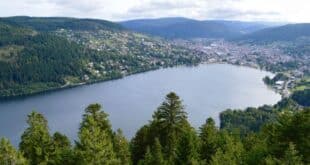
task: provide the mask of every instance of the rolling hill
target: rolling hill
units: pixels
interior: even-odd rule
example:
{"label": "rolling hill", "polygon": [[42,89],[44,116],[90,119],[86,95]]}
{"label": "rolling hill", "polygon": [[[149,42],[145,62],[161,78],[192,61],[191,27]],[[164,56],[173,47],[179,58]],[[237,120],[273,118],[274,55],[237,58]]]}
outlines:
{"label": "rolling hill", "polygon": [[0,98],[7,97],[26,95],[40,92],[50,90],[117,78],[127,75],[135,73],[168,66],[187,64],[189,65],[198,63],[199,61],[194,52],[181,47],[175,46],[161,39],[156,39],[137,33],[131,32],[114,23],[106,21],[87,19],[61,18],[14,17],[0,18]]}
{"label": "rolling hill", "polygon": [[245,35],[237,39],[239,40],[243,40],[257,42],[257,43],[264,42],[283,41],[294,41],[300,38],[305,37],[310,37],[310,23],[305,23],[301,24],[290,24],[278,27],[267,28],[250,34]]}
{"label": "rolling hill", "polygon": [[135,20],[120,22],[123,26],[134,31],[152,35],[160,36],[166,38],[181,38],[185,39],[196,38],[233,38],[238,37],[244,34],[248,33],[265,28],[269,26],[264,24],[252,22],[230,21],[215,20],[205,21],[201,21],[185,18],[178,17],[174,18],[170,18],[148,19]]}
{"label": "rolling hill", "polygon": [[17,17],[0,18],[0,21],[13,25],[31,28],[38,31],[54,31],[61,28],[75,30],[97,30],[101,29],[108,30],[124,30],[124,29],[121,25],[108,21],[104,20],[92,19],[82,19],[63,17],[37,17],[19,16],[15,16]]}

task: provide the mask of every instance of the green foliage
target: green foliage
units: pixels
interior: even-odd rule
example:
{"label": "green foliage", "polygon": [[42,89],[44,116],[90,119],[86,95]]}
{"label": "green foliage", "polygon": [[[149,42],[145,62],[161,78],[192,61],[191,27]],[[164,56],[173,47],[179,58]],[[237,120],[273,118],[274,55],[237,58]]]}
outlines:
{"label": "green foliage", "polygon": [[198,164],[199,160],[198,150],[199,148],[199,143],[198,138],[195,131],[193,130],[194,131],[184,133],[179,140],[177,148],[177,156],[175,161],[176,163],[174,164],[187,165],[191,165]]}
{"label": "green foliage", "polygon": [[281,164],[288,165],[301,165],[303,164],[302,159],[298,154],[298,152],[295,148],[294,144],[293,143],[289,143],[289,146],[285,153],[284,157]]}
{"label": "green foliage", "polygon": [[5,139],[6,138],[1,138],[0,141],[0,164],[3,165],[27,165],[28,163],[27,161],[18,150],[17,152],[16,149],[10,144],[9,140]]}
{"label": "green foliage", "polygon": [[66,164],[67,165],[74,164],[74,154],[72,149],[71,146],[70,140],[64,135],[58,132],[55,132],[52,138],[53,144],[53,148],[54,150],[50,162],[49,160],[49,164],[53,164],[58,165]]}
{"label": "green foliage", "polygon": [[146,148],[146,152],[144,158],[145,159],[140,160],[138,164],[141,165],[164,165],[168,163],[164,160],[164,158],[162,152],[162,148],[161,146],[158,137],[157,139],[156,137],[155,142],[151,149],[148,147]]}
{"label": "green foliage", "polygon": [[200,148],[200,158],[206,162],[209,163],[209,160],[210,162],[212,156],[216,153],[219,144],[219,130],[216,128],[214,120],[211,118],[209,118],[205,121],[207,122],[200,127],[200,132],[199,136],[201,141]]}
{"label": "green foliage", "polygon": [[245,164],[262,164],[266,163],[264,161],[266,157],[268,154],[268,147],[265,138],[260,134],[250,133],[252,134],[248,134],[243,140],[244,149],[246,150],[244,157],[245,157]]}
{"label": "green foliage", "polygon": [[244,151],[243,144],[237,139],[236,139],[230,135],[226,132],[223,132],[222,137],[224,142],[216,152],[211,158],[211,160],[210,164],[213,165],[235,165],[242,164],[244,158],[243,157]]}
{"label": "green foliage", "polygon": [[114,150],[116,154],[116,157],[120,159],[120,164],[125,165],[130,165],[131,163],[131,156],[129,148],[129,144],[127,140],[124,136],[121,130],[119,128],[116,133],[115,132],[113,138]]}
{"label": "green foliage", "polygon": [[79,141],[76,142],[76,146],[75,150],[78,161],[76,162],[79,164],[114,164],[119,161],[116,159],[116,155],[113,148],[112,134],[111,127],[107,118],[107,114],[101,111],[101,106],[98,104],[91,104],[85,109],[85,113],[83,116],[83,121],[82,121],[79,133],[78,132]]}
{"label": "green foliage", "polygon": [[310,148],[310,140],[309,142],[310,134],[310,109],[308,108],[294,114],[288,111],[284,111],[279,117],[276,123],[268,125],[264,129],[264,135],[267,139],[267,143],[269,151],[272,154],[278,159],[281,159],[284,154],[285,156],[285,152],[289,147],[292,142],[296,149],[303,158],[303,161],[309,163],[310,161],[309,154],[310,156],[309,146]]}
{"label": "green foliage", "polygon": [[[129,144],[120,129],[113,133],[107,114],[102,111],[101,105],[97,104],[91,104],[85,110],[78,134],[78,139],[73,148],[67,137],[58,132],[50,136],[46,120],[43,115],[35,112],[29,113],[27,122],[29,126],[22,135],[19,150],[17,152],[7,139],[0,139],[0,164],[18,164],[22,165],[29,164],[71,165],[80,164],[107,164],[116,165],[120,164],[159,165],[194,165],[198,164],[223,165],[255,164],[262,165],[301,165],[310,163],[309,156],[310,140],[310,109],[306,108],[292,111],[284,110],[292,105],[287,100],[283,110],[281,105],[276,105],[272,111],[277,111],[276,115],[274,120],[265,120],[261,121],[265,114],[265,108],[252,109],[244,111],[232,112],[232,123],[240,123],[239,127],[251,128],[250,131],[241,132],[237,125],[230,127],[217,128],[213,119],[209,117],[206,121],[200,128],[198,133],[188,122],[186,114],[180,98],[174,93],[169,93],[166,97],[166,99],[154,114],[153,119],[150,123],[140,128]],[[259,120],[259,127],[253,127],[257,122],[248,122],[248,118],[253,116]],[[223,122],[227,123],[227,117]],[[256,130],[252,128],[261,128]]]}
{"label": "green foliage", "polygon": [[136,134],[133,138],[130,143],[131,156],[133,164],[137,164],[138,162],[144,158],[145,158],[145,154],[147,153],[147,147],[145,146],[148,146],[152,143],[149,141],[152,141],[151,137],[149,135],[150,133],[149,129],[150,129],[149,125],[146,125],[142,127],[136,132]]}
{"label": "green foliage", "polygon": [[146,152],[144,156],[144,159],[139,160],[138,165],[147,165],[152,164],[153,159],[152,154],[150,150],[149,146],[147,146]]}
{"label": "green foliage", "polygon": [[171,160],[175,159],[176,155],[176,150],[178,139],[177,139],[184,131],[184,127],[187,123],[187,115],[182,104],[182,102],[179,97],[173,91],[166,96],[166,99],[154,114],[153,117],[154,122],[156,126],[156,127],[160,128],[161,131],[159,135],[161,137],[161,141],[164,147],[164,148],[166,155],[169,155],[169,159]]}
{"label": "green foliage", "polygon": [[193,56],[194,51],[169,44],[165,41],[156,39],[124,30],[117,24],[105,21],[84,19],[60,18],[42,18],[20,17],[14,17],[12,18],[0,18],[0,98],[18,96],[37,93],[44,91],[73,86],[100,81],[120,78],[127,75],[164,67],[179,65],[190,65],[197,64],[201,59],[197,56]]}
{"label": "green foliage", "polygon": [[152,150],[153,150],[152,154],[153,158],[153,161],[154,165],[157,164],[165,164],[165,163],[162,152],[162,147],[160,143],[158,138],[156,138],[155,141],[155,143]]}
{"label": "green foliage", "polygon": [[22,135],[20,145],[19,143],[20,149],[24,155],[24,157],[28,159],[30,163],[35,165],[40,164],[47,164],[49,161],[52,154],[53,148],[52,143],[52,139],[49,133],[47,122],[43,115],[36,112],[32,112],[32,113],[28,115],[28,118],[27,123],[29,126],[24,132]]}
{"label": "green foliage", "polygon": [[247,134],[251,132],[258,132],[263,125],[264,123],[275,121],[277,114],[277,112],[273,110],[273,108],[269,106],[261,106],[263,107],[255,108],[248,108],[244,111],[240,110],[231,110],[229,109],[225,111],[220,113],[220,117],[221,123],[220,125],[221,129],[227,129],[231,131],[239,131],[242,136]]}
{"label": "green foliage", "polygon": [[[190,143],[189,144],[189,140],[197,139],[197,134],[193,133],[193,129],[190,125],[187,120],[187,115],[185,111],[180,98],[175,93],[171,92],[166,97],[165,101],[161,104],[157,110],[153,115],[153,119],[149,124],[144,126],[137,132],[136,136],[132,139],[131,146],[132,153],[133,157],[133,162],[134,164],[138,162],[145,157],[147,150],[147,146],[153,146],[157,137],[162,147],[162,152],[164,156],[164,160],[171,164],[177,160],[178,154],[180,155],[186,153],[185,149],[181,147],[179,143],[182,143],[182,145],[187,145],[192,147],[196,146],[196,142]],[[193,152],[194,157],[195,159],[197,154]],[[192,158],[192,155],[189,155],[189,158]],[[197,150],[198,146],[194,149]]]}

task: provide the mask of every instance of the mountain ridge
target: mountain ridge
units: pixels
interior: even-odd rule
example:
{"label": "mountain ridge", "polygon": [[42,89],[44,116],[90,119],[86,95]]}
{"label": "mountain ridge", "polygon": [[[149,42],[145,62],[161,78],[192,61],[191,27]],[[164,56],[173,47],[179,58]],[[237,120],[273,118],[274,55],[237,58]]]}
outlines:
{"label": "mountain ridge", "polygon": [[168,18],[148,19],[141,19],[125,21],[119,23],[124,26],[124,27],[134,31],[152,35],[159,36],[166,38],[181,38],[185,39],[196,38],[232,38],[237,37],[245,33],[248,33],[268,27],[272,25],[265,25],[260,23],[252,22],[235,21],[217,20],[197,20],[181,17],[166,17]]}

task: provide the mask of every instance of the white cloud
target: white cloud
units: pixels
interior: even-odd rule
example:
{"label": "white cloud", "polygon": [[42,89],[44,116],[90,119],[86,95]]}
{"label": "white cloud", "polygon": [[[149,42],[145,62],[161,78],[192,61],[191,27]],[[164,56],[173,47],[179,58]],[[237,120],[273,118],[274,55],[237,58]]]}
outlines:
{"label": "white cloud", "polygon": [[278,21],[301,22],[310,22],[310,11],[308,8],[310,5],[310,0],[224,0],[0,0],[0,4],[1,8],[0,12],[0,16],[28,15],[33,16],[62,16],[90,18],[98,18],[117,21],[122,20],[142,18],[174,17],[179,16],[200,19],[227,19],[253,21]]}

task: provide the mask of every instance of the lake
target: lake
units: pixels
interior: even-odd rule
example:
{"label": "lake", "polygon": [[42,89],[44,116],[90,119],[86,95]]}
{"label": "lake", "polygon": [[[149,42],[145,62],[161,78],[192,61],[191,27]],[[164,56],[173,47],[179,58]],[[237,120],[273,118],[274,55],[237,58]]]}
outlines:
{"label": "lake", "polygon": [[103,110],[109,114],[109,118],[114,129],[121,128],[126,136],[126,137],[131,138],[139,128],[148,122],[151,118],[153,113],[161,103],[168,92],[173,91],[177,93],[183,100],[191,124],[197,128],[209,117],[213,117],[219,124],[218,114],[228,108],[245,108],[250,106],[255,107],[265,104],[272,105],[281,99],[281,96],[270,89],[263,83],[262,78],[267,75],[273,75],[268,72],[246,67],[235,66],[227,64],[203,64],[196,67],[177,67],[157,70],[129,76],[121,79],[67,89],[21,98],[3,101],[0,101],[0,137],[8,137],[15,146],[20,141],[20,137],[26,126],[26,117],[31,111],[35,110],[43,114],[48,120],[51,132],[58,131],[67,135],[72,139],[76,138],[80,122],[86,106],[92,103],[99,103],[103,105]]}

